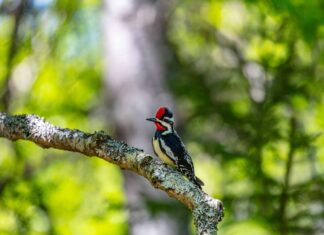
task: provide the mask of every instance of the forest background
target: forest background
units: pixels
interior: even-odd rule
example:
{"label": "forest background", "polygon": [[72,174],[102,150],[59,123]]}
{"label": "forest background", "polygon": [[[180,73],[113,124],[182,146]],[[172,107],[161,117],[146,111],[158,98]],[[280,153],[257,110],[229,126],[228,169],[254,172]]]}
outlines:
{"label": "forest background", "polygon": [[[214,197],[223,200],[226,210],[224,219],[219,225],[219,235],[324,234],[324,2],[316,0],[271,0],[266,1],[238,0],[223,1],[209,0],[119,0],[69,0],[0,0],[0,110],[11,114],[30,113],[40,115],[56,125],[91,132],[102,130],[152,154],[150,140],[155,128],[144,119],[153,115],[158,106],[170,106],[175,112],[176,128],[181,135],[195,163],[197,174],[206,184],[204,190]],[[169,198],[138,176],[98,159],[79,158],[79,154],[53,150],[44,150],[29,142],[0,139],[0,234],[67,235],[136,234],[193,234],[191,213],[178,202]]]}

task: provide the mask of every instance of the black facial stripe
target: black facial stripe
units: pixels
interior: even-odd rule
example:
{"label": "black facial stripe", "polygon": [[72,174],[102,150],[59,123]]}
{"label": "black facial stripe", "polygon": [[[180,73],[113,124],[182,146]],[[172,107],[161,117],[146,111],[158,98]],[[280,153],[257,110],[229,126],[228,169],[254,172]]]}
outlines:
{"label": "black facial stripe", "polygon": [[162,121],[164,121],[170,124],[173,124],[174,120],[173,122],[173,118],[166,117],[162,119],[164,120]]}

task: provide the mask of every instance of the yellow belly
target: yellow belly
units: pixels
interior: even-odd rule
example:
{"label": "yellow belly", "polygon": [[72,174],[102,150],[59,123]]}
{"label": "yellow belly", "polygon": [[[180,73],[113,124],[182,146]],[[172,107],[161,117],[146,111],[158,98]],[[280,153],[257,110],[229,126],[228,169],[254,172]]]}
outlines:
{"label": "yellow belly", "polygon": [[163,152],[161,149],[157,139],[154,139],[153,137],[153,147],[155,152],[162,161],[167,164],[170,165],[174,166],[174,164],[172,160],[165,154]]}

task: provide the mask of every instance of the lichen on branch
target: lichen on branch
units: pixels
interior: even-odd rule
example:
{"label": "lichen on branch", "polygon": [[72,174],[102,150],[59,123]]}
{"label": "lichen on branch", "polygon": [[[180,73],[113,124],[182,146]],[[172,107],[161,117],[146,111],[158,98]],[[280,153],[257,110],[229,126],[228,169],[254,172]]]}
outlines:
{"label": "lichen on branch", "polygon": [[0,136],[13,141],[20,140],[28,140],[44,148],[52,148],[76,152],[80,153],[87,156],[95,156],[117,165],[123,169],[132,171],[146,178],[154,187],[164,191],[171,197],[175,198],[192,210],[197,234],[217,234],[217,225],[221,220],[223,216],[223,205],[221,201],[213,198],[208,195],[182,176],[178,171],[168,166],[137,148],[129,146],[125,143],[114,139],[102,131],[96,132],[92,134],[83,132],[79,130],[58,127],[53,125],[36,115],[28,114],[11,116],[4,113],[0,112]]}

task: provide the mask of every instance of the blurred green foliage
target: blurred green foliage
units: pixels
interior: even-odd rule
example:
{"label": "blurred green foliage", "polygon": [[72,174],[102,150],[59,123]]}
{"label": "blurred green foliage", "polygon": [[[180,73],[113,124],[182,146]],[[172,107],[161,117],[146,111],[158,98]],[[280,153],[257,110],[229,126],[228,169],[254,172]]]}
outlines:
{"label": "blurred green foliage", "polygon": [[323,181],[324,166],[323,157],[323,115],[322,111],[324,84],[324,47],[324,26],[323,3],[316,1],[285,1],[180,1],[172,17],[168,40],[173,52],[173,59],[170,64],[169,83],[177,96],[179,111],[188,124],[185,130],[190,151],[194,152],[198,142],[200,147],[194,157],[208,161],[213,157],[217,163],[213,170],[206,171],[202,163],[198,165],[198,171],[207,182],[207,190],[223,200],[227,209],[225,220],[220,225],[221,234],[319,234],[324,232],[323,223],[324,214],[323,205],[324,200]]}
{"label": "blurred green foliage", "polygon": [[[189,150],[196,163],[197,173],[206,183],[206,191],[225,202],[226,214],[224,221],[219,225],[220,234],[319,234],[324,232],[323,222],[324,214],[324,138],[322,134],[324,127],[324,2],[315,0],[303,1],[293,0],[251,1],[182,0],[175,3],[170,12],[166,38],[170,55],[167,59],[168,83],[177,103],[177,118],[184,120],[181,129]],[[18,1],[0,0],[0,110],[12,113],[35,113],[62,127],[77,128],[90,132],[107,128],[111,131],[113,124],[105,124],[105,116],[100,108],[103,102],[101,80],[103,76],[101,20],[101,2],[97,0],[72,1],[56,0],[26,0],[21,7]],[[43,150],[33,144],[25,142],[12,143],[0,138],[0,234],[127,234],[127,213],[120,170],[112,165],[96,159],[86,160],[77,154],[51,150]]]}
{"label": "blurred green foliage", "polygon": [[[8,48],[15,42],[16,50],[12,60],[14,65],[10,74],[10,78],[6,77],[8,63],[0,63],[0,72],[1,96],[5,90],[6,79],[11,79],[9,84],[11,88],[10,103],[6,111],[13,113],[37,113],[57,125],[64,127],[77,128],[90,132],[106,128],[103,117],[96,113],[96,108],[101,101],[99,93],[101,88],[102,66],[100,39],[100,19],[97,14],[100,6],[99,1],[27,1],[17,35],[13,43],[12,32],[15,23],[13,15],[3,13],[0,17],[0,52],[1,62],[10,59]],[[33,144],[26,142],[11,143],[1,138],[0,148],[0,234],[127,234],[127,215],[124,209],[125,200],[122,185],[122,177],[117,167],[95,159],[88,161],[76,154],[52,150],[44,151]],[[4,12],[14,2],[3,2]],[[0,106],[4,111],[3,101]]]}

